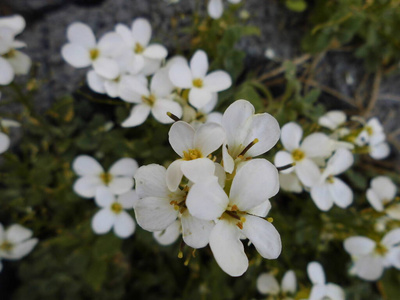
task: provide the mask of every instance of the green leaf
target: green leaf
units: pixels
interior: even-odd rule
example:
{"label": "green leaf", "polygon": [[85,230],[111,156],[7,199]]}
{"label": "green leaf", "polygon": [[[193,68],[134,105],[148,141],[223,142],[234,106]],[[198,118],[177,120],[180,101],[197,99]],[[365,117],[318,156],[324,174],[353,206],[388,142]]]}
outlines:
{"label": "green leaf", "polygon": [[285,4],[287,8],[295,12],[303,12],[307,7],[307,3],[303,0],[286,0]]}

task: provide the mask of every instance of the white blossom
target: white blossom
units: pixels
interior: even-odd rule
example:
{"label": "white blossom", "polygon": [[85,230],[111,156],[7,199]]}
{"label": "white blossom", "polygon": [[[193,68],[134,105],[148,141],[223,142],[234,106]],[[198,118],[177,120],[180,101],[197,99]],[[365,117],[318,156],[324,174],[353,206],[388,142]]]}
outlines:
{"label": "white blossom", "polygon": [[228,89],[232,83],[231,79],[228,73],[221,70],[217,70],[207,74],[208,68],[208,58],[206,53],[202,50],[197,50],[194,54],[190,61],[190,66],[186,63],[176,63],[170,68],[169,75],[171,82],[177,87],[185,89],[190,89],[189,94],[189,103],[198,109],[202,108],[212,100],[212,93],[219,92]]}
{"label": "white blossom", "polygon": [[[18,224],[10,225],[5,231],[2,224],[0,222],[0,259],[18,260],[30,253],[35,246],[38,242],[38,238],[31,238],[33,234],[31,230],[24,227]],[[2,268],[2,264],[0,260],[0,272]]]}
{"label": "white blossom", "polygon": [[392,230],[385,235],[379,243],[369,238],[362,236],[355,236],[347,238],[344,242],[344,249],[352,256],[353,262],[353,266],[350,272],[365,280],[372,281],[378,280],[382,275],[385,268],[394,267],[400,270],[400,228]]}
{"label": "white blossom", "polygon": [[318,123],[318,124],[322,126],[330,129],[333,130],[337,129],[340,125],[344,124],[346,120],[346,114],[342,111],[337,110],[333,110],[328,112],[319,118]]}
{"label": "white blossom", "polygon": [[261,294],[267,295],[271,295],[277,299],[288,300],[294,300],[293,296],[295,295],[297,289],[297,285],[296,276],[293,270],[288,270],[284,275],[280,286],[274,275],[267,273],[263,273],[258,276],[256,285],[258,290]]}
{"label": "white blossom", "polygon": [[92,198],[95,196],[97,188],[103,186],[108,186],[112,192],[117,195],[120,195],[129,191],[134,186],[133,177],[138,167],[137,163],[134,159],[128,158],[123,158],[115,162],[108,171],[105,171],[101,165],[93,158],[87,155],[79,155],[73,162],[72,167],[74,171],[79,177],[75,182],[73,188],[78,195],[85,198]]}
{"label": "white blossom", "polygon": [[0,154],[8,150],[8,149],[10,145],[10,138],[5,133],[1,132],[0,133]]}
{"label": "white blossom", "polygon": [[391,180],[389,177],[383,176],[377,176],[370,182],[370,187],[367,191],[366,197],[369,202],[373,208],[377,211],[381,212],[384,210],[384,206],[394,200],[397,192],[397,188],[395,184]]}
{"label": "white blossom", "polygon": [[[222,0],[211,0],[208,2],[207,9],[208,13],[210,17],[214,19],[218,19],[222,16],[223,12],[223,5]],[[233,4],[236,4],[242,1],[240,0],[229,0],[227,1]]]}
{"label": "white blossom", "polygon": [[314,261],[308,264],[307,269],[308,276],[313,284],[309,298],[309,300],[345,300],[345,295],[344,290],[339,286],[333,283],[326,283],[325,274],[324,270],[320,263]]}

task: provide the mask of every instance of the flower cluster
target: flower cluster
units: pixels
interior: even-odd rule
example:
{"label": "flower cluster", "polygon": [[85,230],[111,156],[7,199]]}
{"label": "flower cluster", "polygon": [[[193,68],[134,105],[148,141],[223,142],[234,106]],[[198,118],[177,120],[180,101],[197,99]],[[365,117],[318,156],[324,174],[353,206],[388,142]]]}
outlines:
{"label": "flower cluster", "polygon": [[[38,238],[32,238],[33,232],[30,230],[18,224],[12,225],[5,230],[2,224],[0,222],[0,259],[17,260],[22,258],[31,252],[38,242]],[[2,269],[2,264],[0,260],[0,272]]]}
{"label": "flower cluster", "polygon": [[165,125],[174,121],[167,114],[179,118],[195,120],[208,114],[216,106],[218,92],[228,89],[231,85],[231,79],[227,72],[219,70],[208,73],[208,56],[202,49],[195,52],[189,63],[182,57],[174,57],[166,61],[168,51],[163,45],[150,42],[152,33],[151,25],[147,20],[140,18],[135,20],[130,28],[122,24],[116,25],[114,32],[108,32],[96,42],[93,32],[87,25],[78,22],[70,25],[67,30],[68,43],[62,47],[62,56],[68,63],[77,68],[93,67],[87,74],[87,83],[94,92],[105,94],[113,98],[119,97],[124,101],[134,104],[128,117],[122,124],[123,127],[134,127],[142,124],[151,113],[156,120]]}
{"label": "flower cluster", "polygon": [[[168,238],[177,236],[176,232],[181,228],[183,240],[189,246],[196,249],[204,247],[209,244],[215,258],[220,267],[231,276],[240,276],[248,269],[248,261],[241,239],[249,239],[263,258],[276,259],[281,251],[280,235],[272,224],[265,219],[271,207],[269,199],[279,191],[278,171],[268,160],[253,157],[261,155],[273,147],[279,139],[280,130],[277,121],[268,113],[254,114],[254,108],[247,100],[238,100],[228,107],[223,115],[221,124],[210,122],[194,127],[183,121],[178,121],[173,124],[169,132],[169,141],[173,149],[180,157],[166,169],[159,165],[141,166],[135,175],[136,189],[139,199],[134,207],[137,221],[142,228],[156,233],[159,239],[164,234],[168,234]],[[212,154],[222,146],[222,160],[219,164]]]}
{"label": "flower cluster", "polygon": [[92,220],[92,227],[94,232],[98,234],[104,234],[108,232],[113,228],[115,234],[121,238],[126,238],[132,235],[135,230],[135,223],[132,217],[124,210],[132,209],[137,200],[136,192],[132,189],[134,185],[133,177],[138,167],[137,162],[133,159],[127,158],[123,158],[114,163],[108,171],[104,171],[103,167],[92,157],[85,155],[80,155],[73,161],[72,168],[79,177],[75,182],[73,189],[80,196],[84,198],[95,198],[95,203],[101,208],[94,216]]}
{"label": "flower cluster", "polygon": [[25,21],[23,17],[18,15],[13,16],[0,18],[0,85],[7,85],[11,83],[16,75],[24,75],[29,72],[31,65],[31,60],[28,56],[17,49],[26,47],[25,43],[14,38],[23,31],[25,27]]}

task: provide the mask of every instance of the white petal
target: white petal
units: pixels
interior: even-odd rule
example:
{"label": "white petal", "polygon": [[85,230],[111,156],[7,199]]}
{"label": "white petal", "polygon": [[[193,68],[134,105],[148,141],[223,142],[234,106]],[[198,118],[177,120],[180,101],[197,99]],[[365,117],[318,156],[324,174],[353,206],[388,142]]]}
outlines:
{"label": "white petal", "polygon": [[196,131],[194,137],[194,141],[193,143],[195,148],[201,150],[203,156],[205,157],[215,151],[221,146],[225,139],[225,132],[221,125],[214,123],[208,123],[200,126]]}
{"label": "white petal", "polygon": [[174,87],[172,83],[169,79],[169,74],[168,76],[169,69],[165,68],[161,68],[163,69],[158,70],[153,76],[151,80],[150,89],[152,93],[158,97],[156,98],[161,98],[168,97],[172,92],[174,88]]}
{"label": "white petal", "polygon": [[201,159],[197,159],[189,161],[183,161],[181,165],[181,169],[184,175],[191,181],[195,183],[206,180],[210,177],[214,177],[215,167],[214,162],[207,158],[199,158]]}
{"label": "white petal", "polygon": [[0,132],[0,154],[4,152],[8,149],[10,145],[10,141],[9,137],[5,134],[4,133]]}
{"label": "white petal", "polygon": [[161,60],[167,57],[168,53],[167,49],[163,46],[159,44],[152,44],[145,49],[143,53],[144,56],[151,59]]}
{"label": "white petal", "polygon": [[132,217],[125,211],[121,211],[117,216],[115,220],[114,227],[114,231],[117,236],[121,238],[126,238],[130,236],[134,233],[135,229],[135,223]]}
{"label": "white petal", "polygon": [[218,179],[218,181],[221,187],[224,188],[226,179],[226,174],[223,167],[220,164],[216,162],[214,163],[215,167],[215,171],[214,174]]}
{"label": "white petal", "polygon": [[370,156],[375,159],[378,160],[386,158],[390,153],[390,149],[389,144],[384,142],[376,145],[370,146],[371,147],[370,152]]}
{"label": "white petal", "polygon": [[145,75],[145,76],[149,76],[153,74],[159,70],[161,66],[161,64],[163,60],[157,59],[153,59],[143,56],[144,61],[144,65],[142,71],[141,69],[141,73]]}
{"label": "white petal", "polygon": [[106,92],[109,97],[114,98],[119,97],[119,87],[120,83],[113,80],[108,80],[104,82],[104,87]]}
{"label": "white petal", "polygon": [[82,68],[90,66],[92,62],[91,62],[89,50],[86,48],[82,46],[75,44],[67,44],[62,47],[61,53],[64,60],[71,65],[76,68]]}
{"label": "white petal", "polygon": [[152,31],[149,21],[143,18],[137,18],[132,24],[132,35],[135,41],[139,43],[142,47],[146,47],[151,39]]}
{"label": "white petal", "polygon": [[383,238],[381,242],[384,245],[390,248],[396,246],[398,246],[400,243],[400,228],[396,228],[398,229],[394,229],[387,233]]}
{"label": "white petal", "polygon": [[381,212],[385,209],[384,208],[382,200],[376,193],[373,189],[368,189],[366,195],[366,197],[368,201],[375,210]]}
{"label": "white petal", "polygon": [[333,199],[329,188],[329,184],[325,183],[321,185],[316,185],[311,188],[311,195],[312,199],[318,208],[323,211],[326,211],[330,210],[333,205]]}
{"label": "white petal", "polygon": [[101,186],[96,189],[95,200],[96,204],[100,207],[104,207],[102,208],[108,207],[116,200],[114,195],[110,190],[109,188],[102,186]]}
{"label": "white petal", "polygon": [[[293,158],[291,154],[285,151],[278,151],[275,156],[274,161],[274,163],[277,168],[286,166],[293,163],[294,162]],[[288,168],[288,169],[280,171],[280,173],[286,174],[291,173],[294,169],[294,167],[293,167]]]}
{"label": "white petal", "polygon": [[227,72],[223,71],[216,71],[209,73],[204,79],[204,88],[212,92],[219,92],[227,89],[231,87],[232,83],[232,82],[231,78]]}
{"label": "white petal", "polygon": [[323,268],[320,263],[319,263],[315,261],[314,262],[310,262],[307,267],[307,273],[310,280],[314,285],[321,284],[321,285],[325,284],[325,274]]}
{"label": "white petal", "polygon": [[308,187],[310,187],[318,183],[321,175],[318,167],[311,159],[305,158],[301,161],[296,163],[295,170],[296,173],[302,184]]}
{"label": "white petal", "polygon": [[300,148],[305,152],[306,156],[311,158],[314,157],[326,157],[330,155],[333,149],[332,150],[332,145],[328,136],[322,133],[313,133],[305,138],[302,143]]}
{"label": "white petal", "polygon": [[248,260],[244,250],[243,244],[240,240],[240,235],[236,225],[229,223],[229,221],[222,219],[215,226],[210,235],[210,242],[209,240],[210,247],[217,262],[221,269],[229,275],[235,277],[240,276],[248,269]]}
{"label": "white petal", "polygon": [[225,145],[224,143],[222,147],[223,163],[225,171],[231,174],[233,172],[235,165],[234,160],[230,155],[228,151],[226,143]]}
{"label": "white petal", "polygon": [[266,217],[269,212],[271,208],[271,204],[269,200],[267,200],[259,205],[252,208],[247,211],[247,213],[253,215],[258,216],[263,218]]}
{"label": "white petal", "polygon": [[395,247],[391,249],[390,249],[389,253],[386,255],[386,259],[388,260],[390,265],[396,267],[394,268],[400,269],[400,247]]}
{"label": "white petal", "polygon": [[169,192],[167,188],[166,181],[166,170],[163,166],[155,164],[151,164],[149,165],[140,167],[137,171],[135,175],[136,189],[137,195],[141,198],[152,196],[162,198],[167,196]]}
{"label": "white petal", "polygon": [[191,214],[196,217],[203,220],[215,220],[220,217],[227,207],[229,202],[228,196],[226,194],[219,184],[217,177],[212,177],[207,180],[197,183],[192,186],[187,196],[186,203],[188,209]]}
{"label": "white petal", "polygon": [[183,171],[182,173],[181,166],[184,160],[179,159],[170,164],[166,172],[166,181],[168,189],[172,191],[176,191],[181,181],[183,176]]}
{"label": "white petal", "polygon": [[163,99],[158,99],[154,104],[151,110],[153,115],[156,120],[163,124],[168,124],[174,122],[167,114],[168,111],[177,117],[180,118],[182,117],[182,107],[176,102],[171,100]]}
{"label": "white petal", "polygon": [[147,197],[148,198],[139,199],[135,207],[135,212],[137,223],[144,229],[150,231],[160,231],[165,229],[177,219],[178,213],[174,208],[174,206],[170,204],[170,200],[165,198]]}
{"label": "white petal", "polygon": [[33,234],[32,230],[29,229],[22,226],[18,224],[14,224],[10,226],[9,226],[5,232],[5,239],[13,244],[17,244],[31,237]]}
{"label": "white petal", "polygon": [[192,87],[192,76],[191,71],[188,65],[186,64],[180,63],[176,63],[178,64],[173,64],[169,71],[169,77],[171,81],[176,87],[183,88],[187,89]]}
{"label": "white petal", "polygon": [[183,152],[190,149],[194,149],[194,141],[195,131],[193,127],[187,123],[182,121],[178,121],[173,124],[170,129],[169,134],[169,141],[171,146],[177,154],[182,157],[184,156]]}
{"label": "white petal", "polygon": [[111,230],[111,229],[114,224],[116,217],[116,216],[112,211],[107,208],[103,208],[98,212],[95,215],[92,219],[91,223],[93,231],[97,234],[102,234],[106,233]]}
{"label": "white petal", "polygon": [[319,125],[323,126],[332,130],[334,130],[346,121],[346,114],[342,111],[337,110],[333,110],[328,112],[324,115],[320,117],[318,121]]}
{"label": "white petal", "polygon": [[382,257],[376,256],[370,256],[366,255],[368,256],[363,256],[359,258],[358,259],[355,263],[354,266],[354,270],[359,277],[365,280],[372,281],[378,280],[382,275],[384,270]]}
{"label": "white petal", "polygon": [[139,198],[135,190],[131,190],[121,195],[120,194],[117,201],[121,204],[124,209],[133,209],[136,204]]}
{"label": "white petal", "polygon": [[89,26],[83,23],[79,22],[74,22],[68,26],[67,33],[67,37],[70,42],[84,47],[87,48],[94,48],[96,45],[96,40],[92,30]]}
{"label": "white petal", "polygon": [[15,246],[12,250],[11,253],[5,253],[3,254],[4,258],[12,260],[15,260],[20,259],[30,253],[34,247],[35,247],[38,242],[38,239],[34,238],[33,238],[16,245]]}
{"label": "white petal", "polygon": [[100,76],[93,70],[90,70],[87,74],[86,78],[87,80],[88,85],[91,90],[97,93],[104,94],[106,93],[105,86],[104,87],[105,80]]}
{"label": "white petal", "polygon": [[262,294],[278,295],[280,291],[279,283],[278,282],[275,277],[270,274],[266,273],[263,273],[258,276],[256,284],[257,286],[257,290]]}
{"label": "white petal", "polygon": [[353,155],[349,150],[344,148],[339,148],[334,154],[328,161],[326,169],[324,173],[328,172],[329,175],[337,175],[342,173],[352,166],[353,162],[354,164],[354,159]]}
{"label": "white petal", "polygon": [[114,176],[122,176],[133,177],[135,173],[138,168],[138,164],[135,159],[127,158],[121,158],[112,165],[109,170],[109,173]]}
{"label": "white petal", "polygon": [[288,270],[284,275],[282,279],[282,284],[281,282],[282,290],[283,292],[288,293],[295,294],[297,289],[297,284],[295,272],[292,270]]}
{"label": "white petal", "polygon": [[324,300],[324,298],[326,295],[327,286],[324,284],[318,284],[313,286],[311,290],[310,295],[308,300]]}
{"label": "white petal", "polygon": [[96,190],[99,186],[104,186],[104,184],[100,178],[101,177],[95,176],[83,176],[85,177],[78,178],[75,182],[73,186],[73,189],[75,193],[84,198],[92,198],[95,196]]}
{"label": "white petal", "polygon": [[162,231],[156,231],[153,233],[153,237],[157,240],[158,243],[164,246],[169,245],[173,243],[177,240],[180,235],[180,231],[181,223],[178,219],[164,230]]}
{"label": "white petal", "polygon": [[128,26],[127,26],[123,24],[117,24],[115,27],[115,32],[120,35],[128,47],[132,48],[136,45],[134,45],[134,40],[132,36],[132,33]]}
{"label": "white petal", "polygon": [[16,75],[27,75],[31,67],[32,62],[29,56],[19,51],[15,51],[15,55],[9,58],[8,57],[8,61],[12,67]]}
{"label": "white petal", "polygon": [[264,159],[254,159],[241,166],[233,180],[230,192],[230,204],[236,204],[241,211],[246,211],[264,202],[278,192],[279,186],[278,171],[271,163]]}
{"label": "white petal", "polygon": [[385,176],[376,176],[371,182],[371,188],[373,189],[377,196],[379,196],[380,200],[386,201],[388,202],[394,199],[397,192],[397,188],[396,186],[390,178]]}
{"label": "white petal", "polygon": [[111,191],[116,195],[118,195],[123,194],[127,192],[131,189],[133,188],[134,184],[133,178],[127,177],[114,177],[108,185]]}
{"label": "white petal", "polygon": [[335,177],[333,183],[329,185],[330,192],[333,200],[335,204],[342,208],[347,208],[353,201],[353,193],[350,187],[340,179]]}
{"label": "white petal", "polygon": [[209,16],[214,19],[219,19],[222,15],[223,11],[223,7],[222,0],[209,0],[207,8]]}
{"label": "white petal", "polygon": [[328,283],[326,286],[326,296],[334,300],[343,300],[345,299],[345,295],[344,291],[341,287],[337,285],[332,283]]}
{"label": "white petal", "polygon": [[14,77],[14,72],[12,67],[9,63],[8,61],[1,57],[0,58],[0,71],[1,69],[0,76],[0,85],[7,85],[13,81]]}
{"label": "white petal", "polygon": [[246,215],[246,220],[243,224],[243,232],[248,239],[252,242],[259,253],[263,257],[269,259],[275,259],[281,254],[282,246],[280,236],[278,232],[272,224],[266,220],[262,218],[250,215]]}
{"label": "white petal", "polygon": [[344,248],[349,254],[357,256],[364,255],[366,255],[370,253],[375,249],[376,243],[372,240],[366,237],[360,236],[354,236],[347,238],[344,242]]}
{"label": "white petal", "polygon": [[120,72],[118,64],[115,60],[109,58],[103,57],[101,57],[96,59],[93,63],[93,67],[97,74],[107,79],[111,80],[116,78],[119,76]]}
{"label": "white petal", "polygon": [[193,78],[203,79],[205,77],[208,70],[208,58],[206,53],[202,50],[197,50],[192,57],[190,61],[190,67],[192,74]]}
{"label": "white petal", "polygon": [[100,51],[101,56],[105,56],[114,58],[121,55],[122,53],[125,49],[125,45],[123,40],[121,36],[118,34],[114,32],[108,32],[101,37],[98,43],[98,48]]}
{"label": "white petal", "polygon": [[189,93],[189,103],[193,106],[198,109],[200,109],[208,104],[212,99],[212,92],[204,88],[200,88],[192,87]]}
{"label": "white petal", "polygon": [[211,231],[214,227],[214,221],[205,221],[194,217],[186,210],[181,216],[182,228],[182,236],[185,243],[190,247],[197,249],[205,247],[208,244]]}
{"label": "white petal", "polygon": [[0,18],[0,27],[6,27],[11,29],[14,35],[17,35],[21,33],[24,29],[26,25],[26,23],[23,17],[19,15],[11,15],[13,16],[4,17],[4,16]]}
{"label": "white petal", "polygon": [[123,127],[135,127],[140,125],[144,123],[150,113],[151,109],[151,107],[145,104],[138,104],[133,107],[129,116],[127,119],[125,119],[121,125]]}
{"label": "white petal", "polygon": [[392,205],[386,209],[386,214],[391,218],[395,220],[399,220],[400,222],[400,203],[397,203]]}
{"label": "white petal", "polygon": [[284,125],[281,130],[281,141],[285,149],[291,152],[296,149],[300,147],[300,141],[303,135],[303,130],[297,123],[291,122]]}
{"label": "white petal", "polygon": [[286,191],[297,193],[301,193],[303,190],[303,188],[296,174],[294,173],[285,174],[282,172],[280,172],[279,175],[280,188]]}
{"label": "white petal", "polygon": [[120,82],[120,92],[119,90],[120,95],[119,96],[125,101],[133,103],[142,103],[142,96],[147,96],[151,95],[147,87],[147,79],[145,83],[143,83],[138,77],[134,76],[123,76]]}
{"label": "white petal", "polygon": [[93,157],[86,155],[80,155],[74,159],[73,164],[72,162],[72,167],[75,173],[80,176],[86,176],[90,175],[93,176],[97,176],[104,172],[103,168]]}

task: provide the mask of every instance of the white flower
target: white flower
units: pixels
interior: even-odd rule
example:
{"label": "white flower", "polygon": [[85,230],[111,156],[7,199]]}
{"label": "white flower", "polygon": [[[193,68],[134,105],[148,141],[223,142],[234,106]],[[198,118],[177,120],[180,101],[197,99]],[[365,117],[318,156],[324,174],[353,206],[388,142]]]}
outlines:
{"label": "white flower", "polygon": [[370,182],[370,187],[367,191],[366,197],[369,202],[373,208],[377,211],[382,212],[384,209],[384,205],[394,200],[397,192],[397,188],[395,184],[391,180],[389,177],[383,176],[377,176]]}
{"label": "white flower", "polygon": [[206,53],[202,50],[197,50],[191,59],[190,66],[186,63],[175,63],[170,69],[169,73],[170,79],[175,86],[184,89],[190,89],[189,94],[189,103],[198,109],[203,107],[212,100],[212,93],[219,92],[228,89],[232,83],[230,76],[227,72],[219,70],[207,74],[208,68],[208,58]]}
{"label": "white flower", "polygon": [[[222,16],[223,12],[223,5],[222,0],[209,0],[207,8],[209,16],[214,19],[218,19]],[[229,3],[235,4],[239,3],[242,0],[228,0]]]}
{"label": "white flower", "polygon": [[16,40],[15,41],[15,36],[22,32],[25,27],[25,21],[22,16],[16,15],[9,17],[1,17],[0,20],[0,85],[6,85],[12,82],[15,74],[27,74],[31,66],[31,59],[25,54],[15,49],[26,47],[26,43]]}
{"label": "white flower", "polygon": [[276,119],[268,113],[254,114],[255,110],[253,105],[246,100],[237,100],[228,107],[224,113],[222,119],[222,125],[226,132],[227,140],[223,147],[223,154],[224,168],[228,173],[232,173],[234,169],[236,159],[240,157],[239,161],[261,155],[268,151],[276,144],[279,139],[280,133],[280,128]]}
{"label": "white flower", "polygon": [[369,143],[370,144],[377,144],[383,142],[386,138],[383,127],[379,120],[375,117],[368,120],[368,121],[365,125],[362,131],[361,131],[356,139],[355,143],[360,146],[362,146]]}
{"label": "white flower", "polygon": [[[182,228],[182,237],[186,244],[193,248],[200,248],[204,247],[208,244],[210,232],[214,225],[213,222],[201,220],[194,217],[187,211],[185,204],[185,199],[187,192],[177,189],[172,192],[168,189],[166,179],[166,172],[165,168],[159,165],[152,164],[147,166],[142,166],[135,175],[136,189],[139,199],[135,207],[136,218],[139,225],[146,230],[153,232],[157,232],[157,240],[164,244],[172,243],[177,237],[179,230],[177,224],[173,225],[179,217]],[[163,234],[167,234],[164,240]]]}
{"label": "white flower", "polygon": [[291,122],[284,125],[281,130],[281,141],[286,151],[279,151],[275,157],[275,166],[280,167],[295,163],[294,167],[288,169],[280,172],[289,173],[294,170],[303,185],[310,187],[318,183],[320,172],[318,166],[312,159],[324,158],[330,155],[333,149],[333,145],[329,137],[322,133],[313,133],[306,137],[300,145],[300,142],[304,132],[298,124]]}
{"label": "white flower", "polygon": [[269,48],[267,48],[264,53],[264,56],[269,59],[272,60],[276,58],[276,54],[274,50],[275,49]]}
{"label": "white flower", "polygon": [[270,208],[269,198],[275,195],[279,191],[278,173],[275,167],[265,159],[254,159],[240,165],[230,187],[229,197],[219,183],[217,177],[209,177],[194,184],[189,191],[186,201],[186,205],[189,211],[193,216],[203,220],[218,220],[210,235],[209,241],[211,249],[218,264],[226,273],[232,276],[240,276],[248,269],[248,260],[241,240],[244,236],[250,240],[262,257],[269,259],[274,259],[278,257],[281,251],[281,244],[280,235],[272,224],[264,219]]}
{"label": "white flower", "polygon": [[173,162],[167,169],[167,185],[172,192],[177,189],[181,180],[183,175],[194,182],[210,174],[214,174],[215,167],[214,164],[207,156],[219,148],[225,140],[225,133],[222,127],[215,123],[210,123],[204,124],[195,129],[190,125],[182,121],[178,121],[173,124],[169,132],[169,141],[174,151],[182,158]]}
{"label": "white flower", "polygon": [[100,186],[96,189],[95,202],[102,209],[96,213],[92,219],[91,225],[95,233],[100,234],[104,234],[108,232],[113,228],[115,234],[121,238],[126,238],[132,235],[135,230],[135,223],[132,217],[125,210],[133,208],[138,199],[135,191],[133,190],[127,192],[116,197],[109,188]]}
{"label": "white flower", "polygon": [[333,156],[328,161],[327,165],[320,178],[319,182],[311,187],[311,197],[319,209],[325,211],[329,210],[333,205],[334,203],[343,209],[347,207],[353,202],[353,193],[349,186],[340,179],[335,176],[342,173],[352,166],[354,159],[352,154],[349,150],[342,148],[337,150]]}
{"label": "white flower", "polygon": [[382,276],[384,269],[393,266],[400,270],[400,228],[392,230],[385,235],[379,243],[376,242],[366,237],[360,236],[356,236],[348,238],[344,241],[344,248],[352,257],[354,265],[350,271],[365,280],[372,281],[378,280]]}
{"label": "white flower", "polygon": [[62,57],[71,65],[76,68],[82,68],[92,66],[98,75],[108,79],[116,79],[120,72],[118,62],[114,59],[119,56],[124,50],[125,45],[122,39],[118,34],[111,32],[105,34],[96,44],[96,39],[90,27],[83,23],[79,22],[74,22],[68,26],[67,32],[67,36],[69,43],[62,47]]}
{"label": "white flower", "polygon": [[200,109],[196,109],[189,105],[185,105],[183,109],[183,115],[182,120],[186,122],[191,124],[195,129],[202,124],[212,122],[222,125],[222,113],[218,112],[212,112],[216,105],[218,101],[218,94],[213,92],[211,101],[206,105]]}
{"label": "white flower", "polygon": [[150,113],[151,112],[155,119],[162,124],[168,124],[174,121],[166,114],[169,112],[179,118],[182,116],[182,110],[181,106],[170,98],[172,91],[174,88],[168,77],[168,68],[162,68],[155,73],[152,78],[149,89],[139,81],[132,78],[129,83],[122,87],[120,93],[120,97],[127,102],[136,103],[136,104],[132,109],[130,115],[121,125],[124,127],[132,127],[140,125],[145,121]]}
{"label": "white flower", "polygon": [[336,129],[346,121],[346,114],[342,111],[337,110],[333,110],[328,112],[319,118],[318,123],[320,125],[329,129],[334,130]]}
{"label": "white flower", "polygon": [[[12,225],[5,230],[0,222],[0,259],[18,260],[30,253],[35,246],[38,242],[38,238],[31,238],[33,234],[32,231],[18,224]],[[0,272],[2,268],[1,261],[0,264]]]}
{"label": "white flower", "polygon": [[257,281],[257,288],[260,293],[266,295],[268,294],[276,297],[283,296],[277,299],[288,300],[293,300],[294,298],[288,296],[289,293],[292,297],[296,293],[297,287],[296,276],[294,271],[290,270],[284,273],[280,287],[278,282],[274,276],[268,273],[263,273],[258,276]]}
{"label": "white flower", "polygon": [[112,192],[117,195],[120,195],[129,191],[134,186],[133,177],[138,167],[137,163],[134,159],[128,158],[123,158],[114,163],[110,168],[108,172],[105,172],[102,166],[92,157],[85,155],[79,155],[73,162],[72,167],[76,174],[81,177],[75,181],[73,188],[78,195],[85,198],[91,198],[95,196],[97,188],[101,186],[108,186]]}
{"label": "white flower", "polygon": [[151,25],[146,19],[138,18],[133,23],[130,30],[126,25],[120,24],[116,25],[115,30],[122,38],[126,44],[130,55],[131,55],[131,64],[128,68],[132,74],[136,74],[140,72],[147,76],[156,72],[159,68],[163,59],[167,57],[168,53],[166,48],[160,44],[149,44],[152,33]]}
{"label": "white flower", "polygon": [[177,219],[172,223],[165,229],[160,231],[155,231],[153,232],[153,236],[160,245],[166,246],[174,243],[179,237],[181,233],[181,224],[180,220]]}
{"label": "white flower", "polygon": [[10,145],[10,138],[5,133],[1,132],[0,133],[0,154],[8,150],[8,149]]}
{"label": "white flower", "polygon": [[307,269],[308,276],[313,284],[309,298],[309,300],[345,300],[345,295],[344,290],[339,286],[335,284],[331,283],[326,283],[325,274],[323,268],[320,263],[314,261],[308,264]]}

